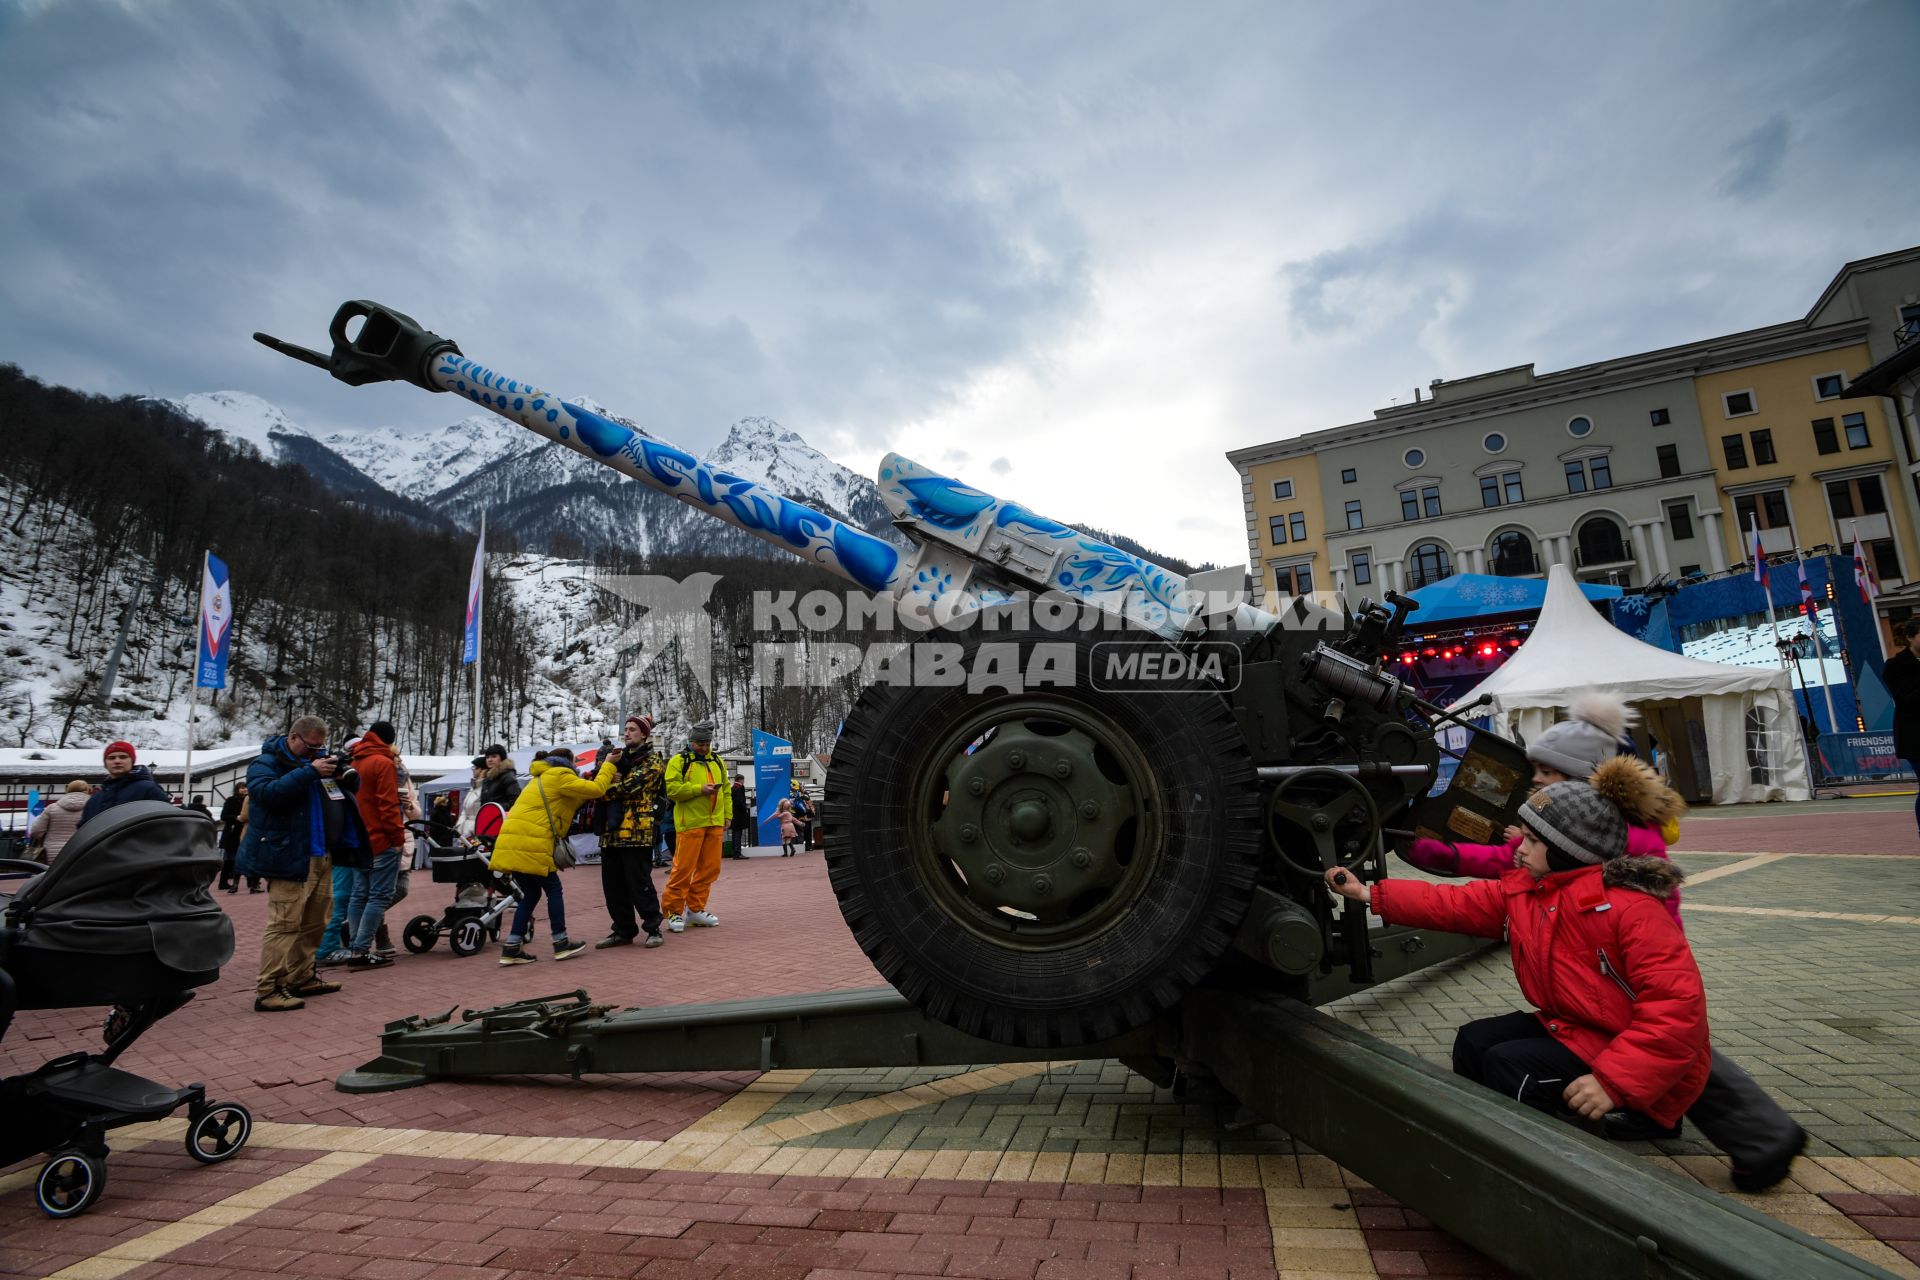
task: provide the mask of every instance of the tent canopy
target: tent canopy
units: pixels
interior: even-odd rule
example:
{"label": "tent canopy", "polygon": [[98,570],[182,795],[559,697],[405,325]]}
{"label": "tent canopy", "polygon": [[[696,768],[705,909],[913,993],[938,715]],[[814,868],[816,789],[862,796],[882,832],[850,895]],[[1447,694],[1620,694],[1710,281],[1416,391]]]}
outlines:
{"label": "tent canopy", "polygon": [[1619,631],[1590,605],[1564,564],[1551,568],[1542,612],[1530,636],[1506,662],[1460,700],[1465,704],[1490,693],[1501,713],[1535,707],[1564,707],[1578,692],[1607,692],[1630,702],[1776,690],[1790,692],[1783,669],[1744,667],[1698,660],[1655,647]]}
{"label": "tent canopy", "polygon": [[[1548,582],[1539,579],[1473,574],[1456,574],[1408,593],[1421,607],[1408,621],[1423,628],[1435,624],[1502,614],[1539,611],[1548,594]],[[1620,587],[1582,583],[1578,588],[1590,601],[1619,598],[1624,593]]]}
{"label": "tent canopy", "polygon": [[1664,744],[1668,752],[1685,752],[1697,786],[1717,804],[1809,798],[1806,759],[1786,671],[1701,661],[1649,645],[1622,632],[1597,613],[1563,564],[1551,568],[1543,608],[1530,636],[1505,663],[1455,704],[1457,710],[1490,694],[1495,724],[1532,738],[1552,724],[1556,713],[1584,692],[1608,693],[1629,704],[1682,704],[1688,707],[1685,741]]}

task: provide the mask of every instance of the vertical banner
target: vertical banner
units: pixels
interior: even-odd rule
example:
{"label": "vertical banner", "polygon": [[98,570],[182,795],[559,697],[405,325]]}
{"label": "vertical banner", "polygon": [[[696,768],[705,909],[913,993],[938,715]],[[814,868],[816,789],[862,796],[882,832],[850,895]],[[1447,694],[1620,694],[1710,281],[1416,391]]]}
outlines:
{"label": "vertical banner", "polygon": [[780,800],[791,795],[792,761],[792,746],[790,742],[756,729],[752,735],[756,797],[756,840],[762,846],[780,844],[779,824],[774,815]]}
{"label": "vertical banner", "polygon": [[209,553],[205,558],[200,617],[200,641],[196,688],[221,689],[225,687],[231,635],[232,605],[228,570],[223,561]]}
{"label": "vertical banner", "polygon": [[478,661],[480,651],[480,635],[485,559],[485,534],[483,522],[470,575],[465,628],[465,644],[462,661],[464,666]]}

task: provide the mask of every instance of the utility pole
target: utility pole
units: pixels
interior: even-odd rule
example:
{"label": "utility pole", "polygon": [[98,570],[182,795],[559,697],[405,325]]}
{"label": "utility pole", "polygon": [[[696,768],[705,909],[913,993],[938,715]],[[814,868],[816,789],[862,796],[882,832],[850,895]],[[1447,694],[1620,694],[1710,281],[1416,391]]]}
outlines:
{"label": "utility pole", "polygon": [[[116,639],[102,674],[101,684],[96,699],[98,705],[103,709],[108,707],[117,679],[117,671],[122,658],[133,618],[141,601],[147,584],[137,581],[134,585],[133,594],[123,614]],[[158,591],[158,579],[156,575],[154,587]]]}

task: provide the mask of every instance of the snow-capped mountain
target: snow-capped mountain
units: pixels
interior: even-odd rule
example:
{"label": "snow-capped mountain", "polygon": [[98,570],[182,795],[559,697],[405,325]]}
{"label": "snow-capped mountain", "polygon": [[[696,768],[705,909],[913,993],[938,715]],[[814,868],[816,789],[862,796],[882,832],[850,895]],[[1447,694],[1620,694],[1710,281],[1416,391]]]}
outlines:
{"label": "snow-capped mountain", "polygon": [[[248,393],[225,391],[187,396],[170,402],[178,410],[271,457],[305,466],[331,486],[365,500],[373,489],[414,510],[476,529],[484,511],[491,528],[511,530],[527,547],[574,554],[613,551],[642,558],[688,554],[777,556],[781,554],[752,536],[734,531],[664,495],[490,414],[474,414],[427,433],[380,430],[338,431],[321,437],[300,427],[272,404]],[[830,459],[770,418],[748,418],[736,423],[705,461],[866,529],[891,535],[887,514],[873,482]],[[572,402],[647,434],[644,428],[581,396]]]}

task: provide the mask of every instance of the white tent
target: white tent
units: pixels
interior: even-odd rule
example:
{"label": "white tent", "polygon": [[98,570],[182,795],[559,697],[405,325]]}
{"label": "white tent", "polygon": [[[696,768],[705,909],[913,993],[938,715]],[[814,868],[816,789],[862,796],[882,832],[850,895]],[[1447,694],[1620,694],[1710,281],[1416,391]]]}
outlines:
{"label": "white tent", "polygon": [[1594,609],[1563,564],[1551,568],[1544,606],[1531,635],[1503,665],[1456,704],[1456,709],[1491,694],[1494,726],[1530,740],[1554,722],[1575,696],[1587,692],[1606,692],[1641,710],[1650,725],[1663,727],[1661,750],[1693,776],[1696,794],[1710,794],[1713,804],[1810,798],[1806,759],[1788,676],[1784,669],[1747,667],[1701,661],[1649,645],[1615,628]]}

